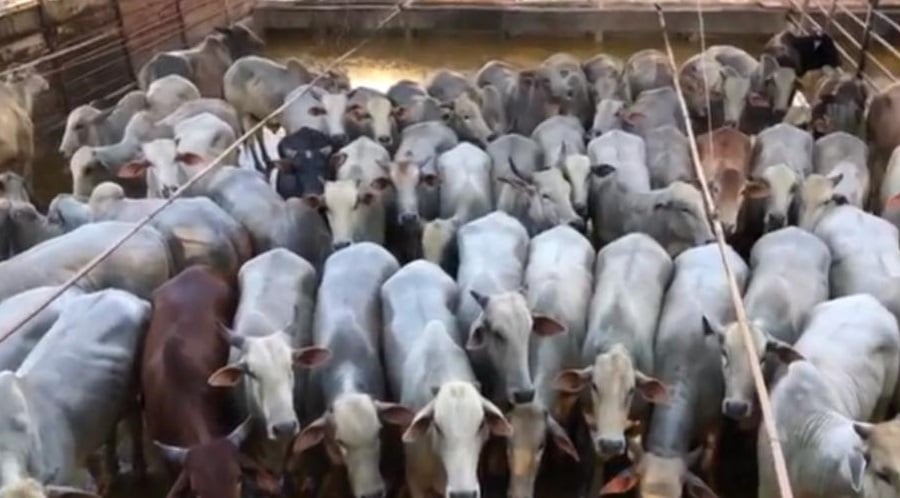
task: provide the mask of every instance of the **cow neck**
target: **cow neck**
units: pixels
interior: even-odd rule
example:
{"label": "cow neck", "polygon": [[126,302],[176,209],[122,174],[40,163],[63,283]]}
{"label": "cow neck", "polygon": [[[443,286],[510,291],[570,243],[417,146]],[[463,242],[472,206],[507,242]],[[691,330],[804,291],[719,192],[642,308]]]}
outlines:
{"label": "cow neck", "polygon": [[29,472],[41,483],[53,482],[64,477],[61,473],[65,471],[67,455],[75,455],[77,448],[72,434],[65,430],[68,426],[66,412],[44,395],[42,389],[29,383],[27,379],[20,377],[18,383],[26,401],[32,423],[31,432],[29,436],[30,451]]}
{"label": "cow neck", "polygon": [[669,381],[669,402],[655,407],[647,437],[647,451],[661,457],[672,457],[685,455],[689,450],[697,419],[695,408],[698,398],[697,382],[701,379],[691,379],[689,374],[697,369],[678,367],[674,382]]}

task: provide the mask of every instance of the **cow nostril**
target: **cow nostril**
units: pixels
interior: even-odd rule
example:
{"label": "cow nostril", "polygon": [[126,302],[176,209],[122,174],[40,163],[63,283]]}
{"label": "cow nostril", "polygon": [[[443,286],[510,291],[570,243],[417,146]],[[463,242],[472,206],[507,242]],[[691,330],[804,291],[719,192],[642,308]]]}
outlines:
{"label": "cow nostril", "polygon": [[345,144],[347,140],[347,136],[344,134],[334,134],[330,136],[333,143],[340,145]]}
{"label": "cow nostril", "polygon": [[782,228],[786,225],[786,216],[772,214],[767,217],[767,223],[766,223],[768,230],[774,230]]}
{"label": "cow nostril", "polygon": [[383,145],[390,145],[392,141],[391,137],[386,135],[384,135],[378,137],[378,141]]}
{"label": "cow nostril", "polygon": [[733,400],[727,399],[723,401],[723,414],[733,419],[740,419],[749,416],[750,409],[750,405],[748,402],[740,400]]}
{"label": "cow nostril", "polygon": [[576,213],[577,214],[583,218],[587,217],[587,208],[585,204],[582,204],[578,203],[573,206]]}
{"label": "cow nostril", "polygon": [[723,123],[724,127],[732,128],[736,128],[738,126],[737,125],[736,121],[732,120],[727,120]]}
{"label": "cow nostril", "polygon": [[359,498],[383,498],[386,496],[386,492],[383,490],[382,490],[370,493],[361,495],[360,496]]}
{"label": "cow nostril", "polygon": [[529,403],[533,401],[535,394],[535,389],[529,389],[525,390],[514,391],[512,394],[514,404],[520,404]]}
{"label": "cow nostril", "polygon": [[454,491],[454,492],[448,492],[449,498],[479,498],[479,491],[468,491],[462,492]]}
{"label": "cow nostril", "polygon": [[333,248],[335,251],[346,248],[347,247],[351,245],[351,241],[340,241],[333,243]]}
{"label": "cow nostril", "polygon": [[624,440],[619,438],[614,439],[606,438],[600,438],[597,443],[602,456],[611,456],[624,454],[626,445]]}
{"label": "cow nostril", "polygon": [[296,435],[299,429],[299,423],[296,421],[291,421],[289,422],[285,422],[273,425],[272,430],[273,434],[277,437],[290,437]]}
{"label": "cow nostril", "polygon": [[399,222],[403,225],[413,225],[419,223],[419,215],[416,213],[402,213],[399,217]]}
{"label": "cow nostril", "polygon": [[488,135],[487,139],[490,143],[490,141],[494,141],[497,137],[498,139],[498,134],[496,133],[492,133]]}

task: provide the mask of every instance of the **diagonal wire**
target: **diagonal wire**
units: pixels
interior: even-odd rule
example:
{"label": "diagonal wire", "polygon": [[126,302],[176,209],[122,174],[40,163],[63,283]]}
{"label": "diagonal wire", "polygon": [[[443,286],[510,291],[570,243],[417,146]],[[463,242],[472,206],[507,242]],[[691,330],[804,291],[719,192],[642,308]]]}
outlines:
{"label": "diagonal wire", "polygon": [[333,61],[301,91],[286,99],[284,103],[243,134],[186,183],[181,186],[163,203],[134,225],[128,232],[100,254],[95,257],[58,288],[52,295],[14,325],[0,334],[0,344],[42,311],[114,252],[201,179],[218,166],[245,141],[261,129],[269,121],[280,114],[292,103],[302,97],[331,70],[347,60],[372,40],[379,31],[410,6],[415,0],[400,0],[386,17],[379,22],[367,37]]}
{"label": "diagonal wire", "polygon": [[[707,212],[711,221],[728,282],[729,291],[735,310],[738,325],[743,337],[755,386],[759,399],[765,428],[769,442],[781,497],[786,498],[793,498],[784,457],[777,435],[777,429],[775,425],[769,396],[758,360],[759,356],[750,334],[746,313],[735,277],[727,256],[726,245],[723,228],[716,213],[716,209],[702,168],[700,164],[698,148],[679,80],[674,78],[675,87],[682,113],[685,120],[695,171],[700,182]],[[670,42],[664,13],[660,3],[655,3],[671,68],[676,69],[675,57]]]}

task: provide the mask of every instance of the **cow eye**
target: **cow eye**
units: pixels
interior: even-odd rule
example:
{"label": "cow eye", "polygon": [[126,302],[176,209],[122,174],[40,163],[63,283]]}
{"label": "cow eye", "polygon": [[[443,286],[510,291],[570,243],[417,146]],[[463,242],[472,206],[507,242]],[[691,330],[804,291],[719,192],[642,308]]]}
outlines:
{"label": "cow eye", "polygon": [[309,114],[313,116],[321,116],[326,114],[328,112],[322,107],[313,107],[309,109]]}

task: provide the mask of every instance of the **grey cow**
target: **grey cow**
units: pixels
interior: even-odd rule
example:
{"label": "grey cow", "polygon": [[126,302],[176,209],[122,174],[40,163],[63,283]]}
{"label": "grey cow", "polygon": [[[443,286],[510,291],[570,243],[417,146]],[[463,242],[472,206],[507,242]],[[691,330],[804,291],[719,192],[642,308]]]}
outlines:
{"label": "grey cow", "polygon": [[[793,349],[780,355],[790,363],[771,391],[772,408],[793,491],[799,495],[832,498],[851,496],[878,497],[896,496],[896,489],[877,474],[881,469],[869,464],[869,456],[864,452],[867,421],[882,421],[889,404],[897,402],[897,378],[900,367],[900,333],[895,318],[871,296],[853,295],[822,303],[813,309],[802,336]],[[759,432],[759,496],[773,496],[778,492],[770,455],[764,442],[769,440],[762,427]]]}
{"label": "grey cow", "polygon": [[421,219],[431,220],[439,214],[440,185],[437,159],[439,155],[455,147],[459,143],[456,135],[449,127],[439,122],[423,122],[408,127],[403,130],[400,144],[390,165],[390,177],[397,194],[398,222],[403,225],[414,225]]}
{"label": "grey cow", "polygon": [[472,144],[463,142],[438,157],[438,168],[441,180],[440,205],[440,217],[444,219],[453,219],[461,225],[485,215],[493,210],[493,202],[491,184],[491,158],[487,153]]}
{"label": "grey cow", "polygon": [[668,125],[653,129],[645,134],[644,138],[645,142],[647,167],[649,172],[651,189],[663,188],[676,181],[692,182],[696,177],[690,153],[689,142],[685,134],[675,126]]}
{"label": "grey cow", "polygon": [[192,186],[188,195],[209,197],[250,232],[254,253],[259,254],[275,247],[283,247],[291,250],[311,263],[319,270],[330,252],[330,235],[324,220],[318,211],[319,205],[309,205],[306,200],[295,198],[284,200],[255,172],[228,166],[224,166],[204,177]]}
{"label": "grey cow", "polygon": [[523,282],[529,239],[524,227],[513,218],[503,212],[496,212],[464,225],[458,232],[458,241],[460,264],[457,278],[462,294],[458,314],[460,327],[468,336],[466,347],[470,353],[476,372],[484,385],[488,398],[498,404],[531,402],[535,393],[528,363],[528,353],[532,332],[540,336],[548,336],[564,332],[565,326],[550,317],[531,314],[525,297],[518,291]]}
{"label": "grey cow", "polygon": [[102,110],[97,108],[93,103],[77,107],[69,113],[59,151],[64,157],[70,158],[80,146],[98,146],[114,144],[121,140],[126,126],[134,114],[145,109],[148,105],[146,94],[140,90],[134,90],[124,95],[116,105]]}
{"label": "grey cow", "polygon": [[642,92],[665,87],[674,87],[674,75],[666,54],[658,50],[648,49],[635,53],[626,61],[623,69],[622,82],[628,101],[636,101]]}
{"label": "grey cow", "polygon": [[802,182],[813,170],[813,154],[814,140],[810,133],[788,124],[779,124],[768,128],[758,134],[754,143],[753,158],[751,168],[751,177],[766,182],[769,188],[769,197],[766,201],[764,221],[766,231],[771,231],[785,226],[791,221],[789,215],[792,205],[800,199],[797,193]]}
{"label": "grey cow", "polygon": [[[0,301],[35,287],[62,284],[90,261],[134,228],[134,224],[119,222],[101,222],[90,224],[40,244],[9,260],[0,263],[0,274],[5,275],[0,284]],[[151,227],[143,227],[77,284],[86,291],[94,291],[110,287],[126,290],[140,297],[149,298],[155,289],[176,273],[181,256],[179,248],[167,243],[165,238],[156,230]]]}
{"label": "grey cow", "polygon": [[[800,337],[809,314],[815,306],[829,298],[829,273],[832,263],[831,253],[826,245],[811,233],[795,227],[787,227],[763,236],[753,247],[750,260],[752,274],[744,298],[750,333],[760,362],[766,361],[765,372],[770,379],[775,372],[768,353],[795,343]],[[722,408],[724,414],[747,425],[756,413],[755,389],[746,353],[746,345],[737,323],[711,323],[711,331],[718,335],[723,357],[729,360],[722,363],[725,382],[725,397]]]}
{"label": "grey cow", "polygon": [[[22,363],[37,344],[51,328],[68,305],[73,299],[84,294],[80,289],[74,287],[68,289],[34,317],[25,322],[23,326],[0,344],[0,370],[16,370]],[[9,298],[0,303],[0,323],[5,327],[14,326],[33,312],[60,289],[54,286],[35,288]]]}
{"label": "grey cow", "polygon": [[511,498],[523,498],[533,496],[535,483],[546,444],[551,443],[578,461],[577,451],[558,421],[568,421],[569,412],[554,386],[557,375],[565,369],[579,365],[579,349],[584,338],[592,284],[593,248],[587,239],[570,227],[560,226],[545,232],[535,237],[530,244],[529,261],[525,276],[526,296],[529,305],[534,312],[555,319],[567,329],[567,333],[529,342],[529,368],[534,379],[535,393],[533,402],[516,405],[507,415],[513,430],[508,446]]}
{"label": "grey cow", "polygon": [[411,263],[395,274],[381,289],[384,323],[384,355],[390,389],[403,405],[416,412],[414,420],[404,434],[406,470],[406,480],[412,498],[425,498],[434,494],[445,496],[480,496],[480,486],[477,473],[480,450],[489,435],[510,436],[512,429],[498,408],[479,394],[474,373],[462,345],[464,333],[457,328],[453,315],[459,298],[457,285],[439,267],[424,261]]}
{"label": "grey cow", "polygon": [[309,262],[284,248],[275,248],[252,259],[243,265],[239,273],[240,298],[232,329],[226,333],[233,348],[229,364],[212,375],[209,381],[212,386],[229,387],[241,386],[238,398],[253,420],[252,430],[257,444],[251,448],[257,457],[271,472],[283,472],[288,448],[301,427],[295,411],[295,404],[306,396],[303,370],[317,366],[329,358],[329,350],[309,345],[316,284],[316,271]]}
{"label": "grey cow", "polygon": [[[0,457],[4,470],[0,482],[0,496],[44,496],[45,491],[53,495],[53,486],[83,485],[81,470],[86,461],[108,438],[125,412],[135,401],[135,361],[151,312],[150,303],[121,290],[107,290],[72,299],[55,324],[18,369],[0,372],[0,391],[4,400],[0,413]],[[65,389],[58,388],[65,383],[71,384]]]}
{"label": "grey cow", "polygon": [[[629,396],[634,388],[643,399],[652,402],[665,400],[665,388],[654,377],[654,344],[657,324],[667,286],[671,278],[674,266],[671,258],[657,242],[645,234],[636,233],[621,237],[598,252],[594,273],[594,286],[589,309],[587,334],[580,352],[582,368],[567,371],[560,375],[556,386],[563,392],[576,395],[592,385],[590,396],[593,414],[588,425],[594,450],[601,463],[626,451],[626,431],[633,420],[640,420],[647,415],[646,404]],[[597,472],[591,485],[594,495],[599,488],[602,472]]]}
{"label": "grey cow", "polygon": [[865,212],[853,206],[837,206],[827,211],[818,223],[810,227],[814,234],[824,241],[831,251],[833,260],[830,275],[831,297],[838,297],[861,293],[869,293],[877,299],[896,316],[900,318],[900,249],[897,244],[898,236],[897,228],[886,220]]}
{"label": "grey cow", "polygon": [[387,489],[379,468],[381,458],[380,443],[382,423],[405,426],[412,420],[412,412],[388,402],[384,371],[380,358],[382,347],[382,314],[381,287],[399,268],[397,260],[383,248],[371,243],[363,242],[336,252],[327,261],[317,300],[313,331],[314,344],[331,350],[333,355],[329,363],[312,373],[307,401],[311,412],[321,416],[306,427],[299,437],[295,450],[302,450],[319,444],[336,451],[346,468],[351,490],[357,498],[383,496]]}
{"label": "grey cow", "polygon": [[[252,256],[252,245],[248,231],[211,200],[206,198],[178,198],[150,221],[151,225],[172,242],[181,245],[184,268],[193,264],[206,264],[227,274],[235,273],[244,262]],[[92,194],[88,204],[94,221],[107,221],[138,222],[165,203],[163,199],[127,199],[120,185],[105,183],[97,187]]]}
{"label": "grey cow", "polygon": [[[654,410],[645,440],[646,453],[639,455],[633,467],[613,479],[604,489],[621,492],[638,484],[643,492],[666,496],[680,496],[684,486],[692,496],[712,496],[706,484],[689,470],[688,455],[695,443],[704,441],[718,421],[722,390],[721,360],[718,345],[704,333],[704,323],[708,319],[724,323],[735,319],[722,257],[716,244],[708,244],[685,251],[675,259],[674,277],[665,297],[656,338],[654,355],[655,377],[668,386],[670,401]],[[747,267],[738,254],[728,247],[725,253],[740,292],[744,289],[749,273]]]}

